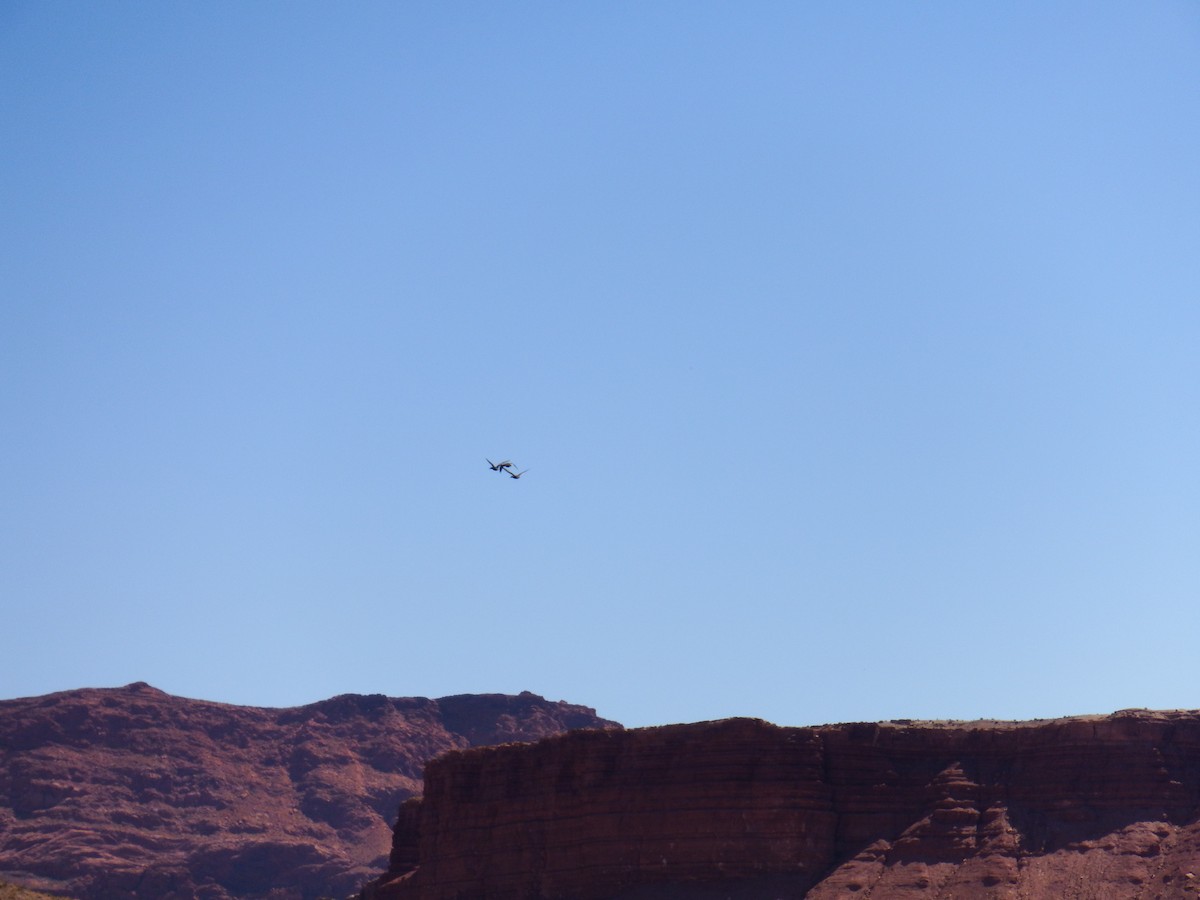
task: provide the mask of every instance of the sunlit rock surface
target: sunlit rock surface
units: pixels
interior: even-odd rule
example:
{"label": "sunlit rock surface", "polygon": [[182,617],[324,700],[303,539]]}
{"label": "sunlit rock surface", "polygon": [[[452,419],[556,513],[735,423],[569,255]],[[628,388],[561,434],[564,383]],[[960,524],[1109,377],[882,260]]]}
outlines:
{"label": "sunlit rock surface", "polygon": [[272,897],[276,899],[347,896],[386,867],[397,806],[420,789],[425,760],[443,752],[492,742],[534,740],[572,728],[610,725],[587,708],[549,701],[535,695],[468,695],[439,699],[349,695],[287,710],[241,707],[174,697],[141,683],[118,689],[82,690],[0,702],[0,880],[87,898],[191,898]]}
{"label": "sunlit rock surface", "polygon": [[1125,711],[1116,714],[1034,722],[897,722],[785,729],[751,718],[625,731],[578,732],[528,745],[466,750],[439,757],[427,769],[424,799],[409,801],[400,812],[389,873],[364,892],[378,900],[569,900],[849,898],[1020,898],[1121,900],[1196,897],[1200,888],[1200,713]]}

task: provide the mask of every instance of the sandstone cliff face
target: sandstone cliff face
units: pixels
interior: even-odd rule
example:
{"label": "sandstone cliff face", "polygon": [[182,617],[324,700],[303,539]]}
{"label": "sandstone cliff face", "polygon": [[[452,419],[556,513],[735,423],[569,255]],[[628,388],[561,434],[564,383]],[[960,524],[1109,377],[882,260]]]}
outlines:
{"label": "sandstone cliff face", "polygon": [[142,683],[119,689],[78,691],[0,702],[0,879],[86,898],[200,898],[218,900],[235,897],[305,898],[348,895],[386,866],[396,806],[419,790],[425,760],[446,751],[499,741],[533,740],[573,728],[611,726],[587,708],[548,701],[531,694],[463,696],[435,699],[348,695],[288,710],[240,707],[173,697]]}
{"label": "sandstone cliff face", "polygon": [[634,900],[638,898],[730,898],[831,900],[835,898],[1020,898],[1121,900],[1200,897],[1200,713],[1129,711],[1111,715],[1026,723],[889,723],[786,728],[746,719],[627,731],[581,732],[526,745],[452,752],[427,766],[424,800],[408,802],[397,825],[390,873],[364,892],[380,900]]}

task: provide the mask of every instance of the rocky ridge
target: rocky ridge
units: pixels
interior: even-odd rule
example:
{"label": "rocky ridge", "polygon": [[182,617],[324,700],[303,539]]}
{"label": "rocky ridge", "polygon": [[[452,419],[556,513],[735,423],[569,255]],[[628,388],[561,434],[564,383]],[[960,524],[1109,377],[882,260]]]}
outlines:
{"label": "rocky ridge", "polygon": [[1160,900],[1197,897],[1200,886],[1200,712],[1133,712],[1022,723],[889,722],[787,729],[749,718],[635,730],[573,733],[527,745],[450,752],[429,764],[423,799],[406,802],[396,828],[389,873],[363,891],[372,900],[717,900],[831,900],[837,898],[992,900]]}
{"label": "rocky ridge", "polygon": [[437,699],[350,695],[289,709],[242,707],[175,697],[141,683],[117,689],[88,689],[0,702],[0,880],[81,898],[209,900],[268,896],[279,899],[346,896],[385,868],[398,804],[420,791],[424,762],[446,751],[502,742],[534,740],[575,728],[616,727],[585,707],[547,701],[535,695],[467,695]]}

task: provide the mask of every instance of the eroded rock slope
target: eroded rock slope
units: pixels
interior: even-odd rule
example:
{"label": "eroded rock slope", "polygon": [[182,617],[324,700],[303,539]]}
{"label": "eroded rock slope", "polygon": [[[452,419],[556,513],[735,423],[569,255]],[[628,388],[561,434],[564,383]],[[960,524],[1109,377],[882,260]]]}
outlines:
{"label": "eroded rock slope", "polygon": [[612,726],[589,709],[534,696],[468,695],[438,699],[348,695],[288,710],[241,707],[174,697],[141,683],[122,688],[85,690],[0,702],[0,880],[87,898],[114,898],[226,900],[235,897],[313,898],[346,896],[386,866],[397,805],[420,790],[424,762],[445,751],[498,742],[534,740],[573,728]]}
{"label": "eroded rock slope", "polygon": [[1021,898],[1028,900],[1143,900],[1196,897],[1200,878],[1200,713],[1127,711],[1108,716],[1019,723],[885,723],[786,728],[748,719],[622,731],[579,732],[527,745],[452,752],[428,765],[423,799],[407,801],[397,825],[390,872],[365,893],[379,900],[565,900],[855,898],[886,900]]}

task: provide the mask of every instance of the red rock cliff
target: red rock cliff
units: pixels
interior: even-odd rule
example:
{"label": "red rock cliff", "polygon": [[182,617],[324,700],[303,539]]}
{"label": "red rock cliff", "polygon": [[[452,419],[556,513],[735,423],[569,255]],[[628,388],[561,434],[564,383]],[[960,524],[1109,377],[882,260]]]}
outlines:
{"label": "red rock cliff", "polygon": [[741,898],[748,900],[863,898],[1020,898],[1121,900],[1200,897],[1200,713],[1128,711],[1108,716],[1021,723],[887,723],[785,728],[747,719],[624,731],[579,732],[529,745],[451,752],[427,765],[424,799],[405,806],[396,830],[391,871],[365,892],[380,900],[601,900],[647,898]]}
{"label": "red rock cliff", "polygon": [[574,727],[609,725],[585,707],[547,701],[535,695],[467,695],[439,699],[349,695],[290,709],[242,707],[174,697],[142,683],[119,689],[78,691],[0,702],[0,879],[86,898],[164,900],[213,900],[271,895],[275,900],[347,895],[386,866],[396,805],[419,790],[425,760],[439,753],[491,742],[533,740]]}

